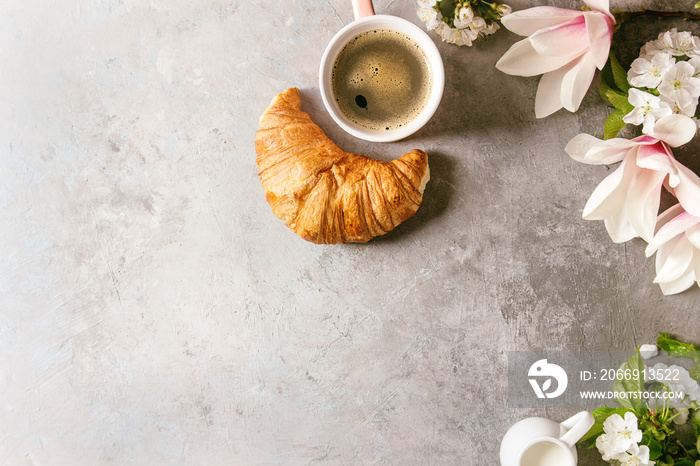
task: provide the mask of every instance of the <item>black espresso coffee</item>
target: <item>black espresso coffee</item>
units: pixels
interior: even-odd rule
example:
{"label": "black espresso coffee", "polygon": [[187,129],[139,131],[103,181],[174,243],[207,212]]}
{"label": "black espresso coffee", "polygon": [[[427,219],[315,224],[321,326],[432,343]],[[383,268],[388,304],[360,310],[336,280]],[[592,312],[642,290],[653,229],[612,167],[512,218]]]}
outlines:
{"label": "black espresso coffee", "polygon": [[352,122],[368,130],[381,131],[388,131],[407,125],[417,117],[426,106],[431,89],[431,74],[428,58],[417,42],[404,33],[390,29],[375,29],[361,33],[348,42],[337,56],[333,67],[331,81],[333,95],[342,113]]}

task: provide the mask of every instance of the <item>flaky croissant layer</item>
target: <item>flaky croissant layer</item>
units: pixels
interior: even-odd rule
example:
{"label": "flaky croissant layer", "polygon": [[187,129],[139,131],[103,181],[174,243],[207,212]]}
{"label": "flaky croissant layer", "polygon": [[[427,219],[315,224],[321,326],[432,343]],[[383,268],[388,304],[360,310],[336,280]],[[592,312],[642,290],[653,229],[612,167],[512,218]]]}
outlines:
{"label": "flaky croissant layer", "polygon": [[304,239],[316,243],[331,244],[353,242],[367,242],[373,237],[387,233],[416,212],[422,200],[424,190],[429,178],[428,156],[424,151],[414,150],[390,162],[383,162],[361,155],[345,152],[332,142],[301,108],[300,94],[298,88],[291,88],[275,97],[262,114],[255,141],[259,174],[267,200],[276,216],[283,220],[286,225]]}

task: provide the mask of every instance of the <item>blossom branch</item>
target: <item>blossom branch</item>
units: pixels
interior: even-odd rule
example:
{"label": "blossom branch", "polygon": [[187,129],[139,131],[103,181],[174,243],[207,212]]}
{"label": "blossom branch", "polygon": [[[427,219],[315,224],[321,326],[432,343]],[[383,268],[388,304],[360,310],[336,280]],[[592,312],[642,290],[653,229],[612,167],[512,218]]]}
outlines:
{"label": "blossom branch", "polygon": [[673,12],[669,11],[663,11],[642,9],[644,10],[632,12],[625,12],[617,10],[613,11],[613,14],[620,23],[630,19],[632,19],[644,16],[653,16],[661,18],[682,18],[685,20],[700,20],[700,15],[682,11],[677,11]]}

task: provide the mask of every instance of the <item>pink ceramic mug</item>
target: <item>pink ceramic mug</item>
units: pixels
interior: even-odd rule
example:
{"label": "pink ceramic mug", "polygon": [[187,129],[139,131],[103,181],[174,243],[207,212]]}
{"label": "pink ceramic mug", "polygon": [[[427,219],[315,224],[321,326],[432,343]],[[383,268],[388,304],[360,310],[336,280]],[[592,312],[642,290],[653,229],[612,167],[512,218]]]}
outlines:
{"label": "pink ceramic mug", "polygon": [[[445,79],[444,66],[438,50],[433,41],[423,29],[404,19],[389,15],[375,15],[371,0],[352,0],[355,20],[340,30],[329,43],[322,57],[319,73],[320,90],[324,105],[336,123],[348,133],[358,138],[374,142],[388,142],[402,139],[414,133],[428,122],[437,109],[443,94]],[[400,127],[386,131],[376,131],[365,128],[353,122],[340,110],[332,89],[332,70],[337,57],[346,44],[358,35],[372,29],[391,29],[406,35],[416,42],[426,56],[430,71],[430,89],[425,106],[415,118]]]}

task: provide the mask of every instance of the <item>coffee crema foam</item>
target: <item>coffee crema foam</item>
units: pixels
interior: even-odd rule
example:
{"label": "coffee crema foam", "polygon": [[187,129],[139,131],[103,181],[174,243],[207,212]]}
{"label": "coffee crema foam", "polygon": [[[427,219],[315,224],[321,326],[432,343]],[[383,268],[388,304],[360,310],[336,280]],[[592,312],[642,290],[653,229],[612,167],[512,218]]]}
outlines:
{"label": "coffee crema foam", "polygon": [[407,35],[396,30],[380,28],[367,31],[356,36],[345,45],[336,58],[331,75],[332,92],[341,111],[350,121],[366,129],[383,132],[399,128],[408,124],[416,118],[426,106],[431,89],[431,75],[429,62],[425,53],[416,41]]}

